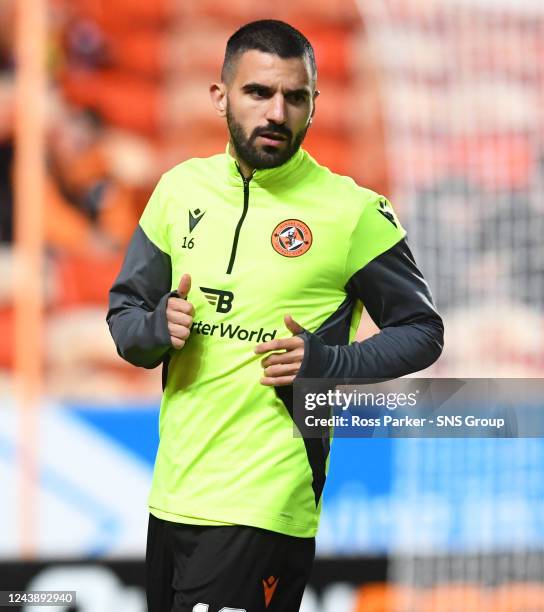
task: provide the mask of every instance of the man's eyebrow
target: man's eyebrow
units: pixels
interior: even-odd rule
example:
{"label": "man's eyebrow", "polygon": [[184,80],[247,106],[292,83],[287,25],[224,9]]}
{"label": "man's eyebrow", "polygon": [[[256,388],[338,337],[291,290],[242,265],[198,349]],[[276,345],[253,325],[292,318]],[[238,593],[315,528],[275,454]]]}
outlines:
{"label": "man's eyebrow", "polygon": [[[242,90],[247,93],[257,90],[263,90],[269,92],[273,91],[273,88],[267,85],[255,82],[251,82],[242,86]],[[311,95],[311,90],[310,86],[304,86],[299,88],[293,89],[285,89],[285,95],[298,95],[302,94],[307,95]]]}
{"label": "man's eyebrow", "polygon": [[251,82],[242,86],[242,90],[245,92],[250,92],[256,90],[261,90],[272,91],[272,88],[266,85],[259,83],[255,82]]}

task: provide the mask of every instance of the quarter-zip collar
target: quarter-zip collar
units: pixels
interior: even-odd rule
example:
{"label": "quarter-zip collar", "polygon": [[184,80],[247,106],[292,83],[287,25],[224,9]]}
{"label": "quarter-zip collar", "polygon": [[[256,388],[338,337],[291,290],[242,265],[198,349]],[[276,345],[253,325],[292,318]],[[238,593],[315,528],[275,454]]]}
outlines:
{"label": "quarter-zip collar", "polygon": [[[285,163],[280,166],[268,169],[260,169],[254,170],[251,179],[251,187],[256,186],[264,188],[270,185],[276,185],[282,183],[287,183],[292,180],[296,180],[306,157],[305,151],[300,147],[299,150]],[[244,182],[237,163],[235,159],[229,152],[229,144],[227,144],[226,151],[226,156],[229,182],[239,186],[243,186]]]}

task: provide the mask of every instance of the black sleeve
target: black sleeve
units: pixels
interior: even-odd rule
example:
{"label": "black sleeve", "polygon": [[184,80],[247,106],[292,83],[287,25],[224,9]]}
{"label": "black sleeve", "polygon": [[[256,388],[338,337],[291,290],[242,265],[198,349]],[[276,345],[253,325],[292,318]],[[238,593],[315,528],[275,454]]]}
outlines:
{"label": "black sleeve", "polygon": [[158,248],[146,235],[139,225],[130,242],[122,268],[109,293],[109,309],[106,318],[119,355],[132,364],[148,368],[153,368],[160,364],[168,351],[172,347],[166,317],[166,308],[171,286],[171,257]]}
{"label": "black sleeve", "polygon": [[443,323],[434,306],[429,288],[417,266],[407,244],[404,239],[373,260],[353,275],[346,286],[348,294],[361,300],[373,320],[381,331],[368,339],[345,346],[328,346],[315,334],[305,331],[301,334],[305,342],[305,354],[298,377],[315,378],[330,378],[387,379],[396,378],[428,367],[440,356],[443,346]]}

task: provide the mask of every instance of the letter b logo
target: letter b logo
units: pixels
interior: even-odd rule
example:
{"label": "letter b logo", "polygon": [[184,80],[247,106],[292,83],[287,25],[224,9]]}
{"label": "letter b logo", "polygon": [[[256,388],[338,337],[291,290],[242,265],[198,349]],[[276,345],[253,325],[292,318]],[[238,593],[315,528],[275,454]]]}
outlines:
{"label": "letter b logo", "polygon": [[232,303],[235,295],[229,291],[213,289],[213,288],[200,287],[208,302],[215,307],[216,311],[222,313],[228,313],[232,308]]}

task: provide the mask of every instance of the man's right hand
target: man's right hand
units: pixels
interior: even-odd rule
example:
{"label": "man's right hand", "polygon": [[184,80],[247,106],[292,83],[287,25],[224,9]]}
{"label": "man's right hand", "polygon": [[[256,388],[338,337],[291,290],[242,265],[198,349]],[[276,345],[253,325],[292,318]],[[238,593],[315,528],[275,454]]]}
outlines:
{"label": "man's right hand", "polygon": [[191,287],[191,278],[189,274],[183,274],[180,281],[177,291],[180,297],[170,297],[167,302],[166,315],[172,346],[177,349],[181,349],[185,344],[186,340],[189,336],[191,327],[193,321],[194,309],[193,305],[189,302],[186,299]]}

